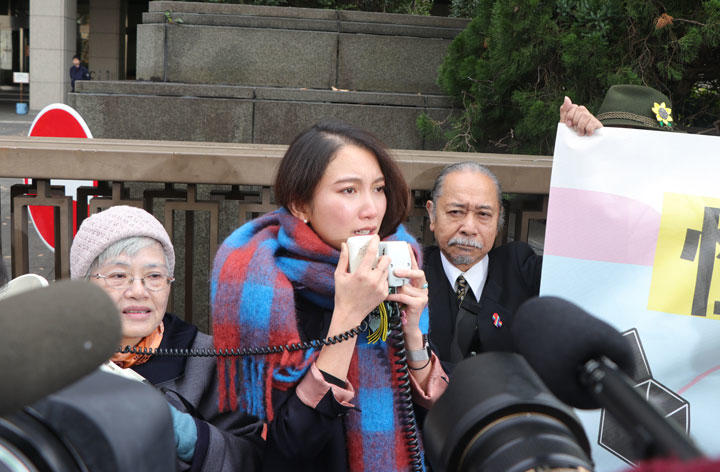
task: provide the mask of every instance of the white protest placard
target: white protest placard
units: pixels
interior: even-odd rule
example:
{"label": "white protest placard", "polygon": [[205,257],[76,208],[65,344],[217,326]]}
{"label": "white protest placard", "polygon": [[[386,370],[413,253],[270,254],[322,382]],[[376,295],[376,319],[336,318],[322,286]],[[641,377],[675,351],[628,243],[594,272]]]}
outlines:
{"label": "white protest placard", "polygon": [[[580,137],[561,124],[558,129],[551,182],[541,289],[541,295],[556,295],[570,300],[625,333],[637,356],[646,364],[633,380],[646,398],[652,398],[665,415],[689,433],[701,450],[711,457],[720,457],[720,290],[720,226],[720,138],[672,132],[604,127],[590,137]],[[598,472],[629,470],[628,444],[615,423],[602,412],[578,412],[592,445]]]}
{"label": "white protest placard", "polygon": [[16,83],[28,84],[29,82],[29,73],[25,72],[13,72],[13,82]]}

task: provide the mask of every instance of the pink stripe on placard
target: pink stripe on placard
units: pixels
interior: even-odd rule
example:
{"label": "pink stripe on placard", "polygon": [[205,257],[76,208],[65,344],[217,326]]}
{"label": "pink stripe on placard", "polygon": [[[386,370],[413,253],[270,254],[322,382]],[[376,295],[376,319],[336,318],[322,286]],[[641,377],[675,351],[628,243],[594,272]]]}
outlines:
{"label": "pink stripe on placard", "polygon": [[652,266],[660,224],[661,215],[654,209],[645,203],[622,196],[601,192],[553,187],[550,191],[548,214],[548,223],[544,248],[545,254],[565,257],[608,262]]}

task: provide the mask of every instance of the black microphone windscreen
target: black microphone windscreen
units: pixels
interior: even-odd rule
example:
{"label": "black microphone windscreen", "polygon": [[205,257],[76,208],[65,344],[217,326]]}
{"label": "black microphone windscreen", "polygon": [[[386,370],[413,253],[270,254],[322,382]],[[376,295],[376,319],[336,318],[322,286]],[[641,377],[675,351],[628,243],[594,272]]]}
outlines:
{"label": "black microphone windscreen", "polygon": [[91,372],[111,357],[118,347],[121,337],[121,323],[118,311],[113,302],[102,289],[87,282],[61,281],[50,286],[10,297],[0,302],[0,414],[10,413],[70,384]]}
{"label": "black microphone windscreen", "polygon": [[633,365],[633,355],[629,343],[617,330],[607,323],[591,315],[573,303],[557,297],[538,297],[529,300],[519,307],[512,328],[512,335],[516,351],[525,357],[528,362],[555,395],[564,402],[577,408],[588,409],[601,407],[579,380],[580,369],[589,359],[598,359],[604,356],[616,363],[621,370],[630,373]]}

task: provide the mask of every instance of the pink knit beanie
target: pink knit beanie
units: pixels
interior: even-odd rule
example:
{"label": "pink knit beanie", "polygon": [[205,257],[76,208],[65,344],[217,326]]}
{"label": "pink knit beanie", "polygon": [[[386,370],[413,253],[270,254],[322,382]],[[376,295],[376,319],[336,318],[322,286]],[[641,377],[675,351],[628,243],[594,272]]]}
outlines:
{"label": "pink knit beanie", "polygon": [[70,252],[70,270],[72,279],[82,279],[86,274],[95,260],[102,252],[113,244],[124,239],[132,237],[147,237],[157,240],[162,246],[168,262],[168,268],[169,274],[173,274],[175,262],[174,249],[167,232],[163,226],[153,215],[142,209],[129,206],[115,206],[89,217],[83,221],[74,238]]}

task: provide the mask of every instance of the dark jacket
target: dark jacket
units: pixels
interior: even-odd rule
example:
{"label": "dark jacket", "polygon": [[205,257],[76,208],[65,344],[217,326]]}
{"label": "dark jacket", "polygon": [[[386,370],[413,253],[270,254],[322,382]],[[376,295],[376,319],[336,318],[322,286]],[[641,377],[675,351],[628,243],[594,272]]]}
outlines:
{"label": "dark jacket", "polygon": [[[521,242],[512,242],[492,249],[489,253],[488,277],[478,304],[472,297],[467,297],[463,300],[462,309],[470,313],[474,323],[467,331],[461,351],[462,358],[467,357],[473,352],[498,351],[513,351],[514,347],[509,334],[515,312],[523,302],[539,293],[542,257],[536,255],[528,244]],[[424,268],[429,287],[430,343],[448,372],[458,359],[454,358],[452,346],[457,318],[460,308],[454,291],[443,269],[439,247],[431,246],[424,249]],[[496,326],[493,319],[495,312],[503,323],[501,327]]]}
{"label": "dark jacket", "polygon": [[75,90],[75,80],[90,80],[90,74],[87,68],[81,64],[77,67],[71,65],[69,73],[71,80],[71,91],[74,92]]}
{"label": "dark jacket", "polygon": [[[342,405],[334,396],[332,390],[327,391],[314,409],[300,401],[295,389],[284,391],[275,389],[272,391],[275,417],[268,427],[267,446],[263,461],[263,470],[282,472],[288,471],[341,472],[349,469],[348,462],[344,418],[353,407]],[[299,332],[302,342],[327,336],[333,311],[321,308],[299,296],[296,291],[295,298]],[[345,383],[341,380],[319,371],[326,382],[345,388]],[[425,410],[416,404],[416,414]],[[388,464],[387,470],[394,470],[394,464]]]}
{"label": "dark jacket", "polygon": [[[343,471],[348,469],[343,418],[350,408],[341,404],[335,398],[330,389],[314,409],[302,402],[294,390],[284,391],[276,389],[272,391],[275,417],[269,426],[266,451],[263,461],[263,471]],[[320,308],[296,294],[295,299],[299,333],[303,341],[325,337],[328,332],[332,314],[330,310]],[[337,384],[340,380],[325,376],[325,379]]]}
{"label": "dark jacket", "polygon": [[[198,436],[192,463],[188,464],[178,460],[179,470],[204,471],[251,471],[260,469],[261,439],[262,423],[257,418],[239,411],[218,413],[216,357],[165,357],[157,356],[144,363],[131,368],[164,392],[169,402],[179,410],[191,414],[195,420]],[[163,320],[165,330],[159,348],[174,348],[213,349],[212,337],[198,331],[196,327],[185,322],[172,314],[166,313]]]}

